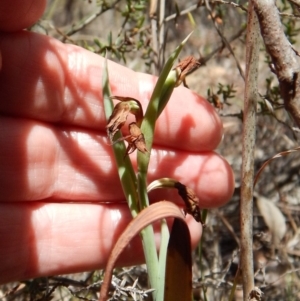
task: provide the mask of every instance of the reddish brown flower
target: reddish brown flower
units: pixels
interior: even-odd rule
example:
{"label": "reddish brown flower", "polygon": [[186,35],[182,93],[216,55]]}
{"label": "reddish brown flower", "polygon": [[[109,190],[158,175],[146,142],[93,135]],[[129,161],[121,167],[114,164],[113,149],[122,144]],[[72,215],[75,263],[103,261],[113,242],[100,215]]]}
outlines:
{"label": "reddish brown flower", "polygon": [[128,103],[124,102],[120,102],[115,106],[112,114],[109,119],[106,127],[108,136],[111,142],[113,139],[113,137],[117,131],[121,129],[121,128],[125,123],[127,119],[128,115],[130,111],[130,106]]}
{"label": "reddish brown flower", "polygon": [[125,156],[130,154],[136,150],[137,149],[143,153],[149,152],[147,151],[146,145],[144,136],[137,124],[133,122],[129,124],[129,129],[130,135],[126,136],[125,139],[128,143],[128,147],[127,147]]}
{"label": "reddish brown flower", "polygon": [[149,152],[147,151],[146,145],[144,136],[140,129],[135,122],[129,124],[128,128],[129,128],[130,135],[125,136],[118,139],[113,142],[114,143],[115,143],[126,140],[128,144],[124,157],[132,153],[137,149],[143,153]]}
{"label": "reddish brown flower", "polygon": [[107,131],[107,134],[111,142],[113,141],[113,137],[117,131],[118,131],[122,128],[126,121],[129,114],[130,113],[134,115],[135,115],[137,123],[140,124],[142,120],[143,116],[143,113],[141,105],[139,101],[135,99],[127,97],[113,96],[112,95],[111,99],[116,99],[120,101],[119,103],[115,105],[113,112],[109,119],[106,127]]}

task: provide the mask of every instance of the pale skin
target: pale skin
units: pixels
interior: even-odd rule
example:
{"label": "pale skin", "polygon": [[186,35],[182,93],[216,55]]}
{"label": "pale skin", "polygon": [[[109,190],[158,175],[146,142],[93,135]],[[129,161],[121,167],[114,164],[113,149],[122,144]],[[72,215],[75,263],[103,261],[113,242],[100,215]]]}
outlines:
{"label": "pale skin", "polygon": [[[35,22],[44,12],[45,0],[1,0],[0,5],[0,156],[0,238],[0,283],[43,276],[104,268],[111,250],[122,230],[130,222],[131,217],[123,196],[110,146],[105,133],[105,119],[102,103],[101,81],[104,59],[78,47],[63,44],[53,38],[21,30]],[[171,177],[191,187],[199,197],[201,208],[210,208],[223,205],[230,199],[234,188],[234,177],[229,164],[213,151],[222,139],[222,124],[214,109],[207,101],[185,88],[178,86],[158,122],[155,134],[155,144],[149,168],[149,182],[162,177]],[[145,108],[156,80],[153,76],[135,72],[110,61],[109,68],[112,95],[129,96],[140,100]],[[139,238],[130,243],[119,264],[128,265],[143,262],[143,254]],[[193,247],[198,243],[202,230],[190,215],[186,219],[191,233]],[[172,194],[161,190],[151,194],[151,201],[166,199],[180,201]],[[135,163],[135,152],[131,157]]]}

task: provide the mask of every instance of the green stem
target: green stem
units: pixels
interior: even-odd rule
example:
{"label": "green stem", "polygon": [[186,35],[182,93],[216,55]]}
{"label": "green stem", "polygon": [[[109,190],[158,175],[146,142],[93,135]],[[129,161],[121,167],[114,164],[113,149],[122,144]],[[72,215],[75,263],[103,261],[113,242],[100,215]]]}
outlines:
{"label": "green stem", "polygon": [[[177,70],[171,70],[181,50],[189,37],[189,35],[174,51],[166,63],[158,79],[143,119],[141,126],[141,130],[145,137],[147,149],[151,152],[154,136],[155,124],[157,119],[166,105],[176,85],[178,78]],[[142,233],[142,236],[144,248],[144,252],[151,286],[156,289],[154,296],[154,300],[158,300],[155,298],[164,294],[160,291],[164,289],[158,282],[158,276],[164,277],[165,273],[159,267],[157,256],[154,236],[154,232],[152,226],[148,226]],[[150,154],[144,154],[139,151],[137,156],[138,168],[138,188],[140,204],[141,209],[149,206],[149,200],[147,192],[147,174],[150,158]]]}

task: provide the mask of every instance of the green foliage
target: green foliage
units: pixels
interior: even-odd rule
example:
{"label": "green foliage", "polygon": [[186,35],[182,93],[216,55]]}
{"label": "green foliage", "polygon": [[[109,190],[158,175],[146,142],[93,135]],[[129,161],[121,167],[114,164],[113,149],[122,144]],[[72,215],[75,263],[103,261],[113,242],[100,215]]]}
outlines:
{"label": "green foliage", "polygon": [[[208,89],[207,92],[207,97],[208,101],[214,105],[215,107],[220,109],[223,108],[223,104],[229,105],[231,104],[227,101],[230,99],[236,97],[236,91],[233,84],[228,85],[224,85],[220,83],[218,83],[218,89],[216,93],[214,93],[212,89]],[[220,97],[221,95],[222,99],[221,101]]]}
{"label": "green foliage", "polygon": [[280,92],[278,84],[273,85],[274,78],[275,77],[271,76],[267,78],[266,79],[266,92],[264,96],[270,100],[274,105],[278,104],[282,105],[282,100],[280,96]]}
{"label": "green foliage", "polygon": [[233,84],[229,85],[224,85],[220,83],[218,85],[218,89],[217,93],[218,95],[222,95],[223,99],[223,102],[226,103],[228,99],[233,98],[235,97],[236,91]]}
{"label": "green foliage", "polygon": [[297,37],[299,35],[300,29],[297,25],[296,20],[292,19],[288,19],[287,21],[282,23],[285,29],[284,31],[289,40],[291,44],[294,44],[298,41],[294,38]]}

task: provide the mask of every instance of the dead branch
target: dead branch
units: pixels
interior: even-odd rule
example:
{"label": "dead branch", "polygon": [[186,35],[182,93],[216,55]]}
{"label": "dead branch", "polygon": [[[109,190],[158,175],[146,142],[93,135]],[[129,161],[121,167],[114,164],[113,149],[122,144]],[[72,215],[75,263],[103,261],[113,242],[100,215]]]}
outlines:
{"label": "dead branch", "polygon": [[244,113],[243,117],[244,121],[243,130],[242,170],[241,183],[240,221],[241,225],[241,237],[240,241],[241,245],[241,256],[240,267],[242,271],[243,289],[243,300],[246,301],[251,292],[254,288],[253,257],[253,237],[252,233],[253,223],[253,187],[254,165],[254,156],[256,132],[255,124],[256,122],[256,107],[258,96],[257,84],[258,72],[258,66],[259,46],[258,39],[259,35],[258,28],[259,30],[256,14],[255,14],[252,1],[249,2],[247,36],[246,49],[246,69],[245,84],[244,107]]}
{"label": "dead branch", "polygon": [[300,66],[297,60],[297,56],[290,43],[284,33],[282,25],[279,17],[279,13],[274,0],[253,0],[254,8],[258,18],[261,32],[267,51],[271,58],[279,83],[281,95],[284,101],[285,109],[290,113],[298,127],[300,127],[300,78],[299,76]]}

